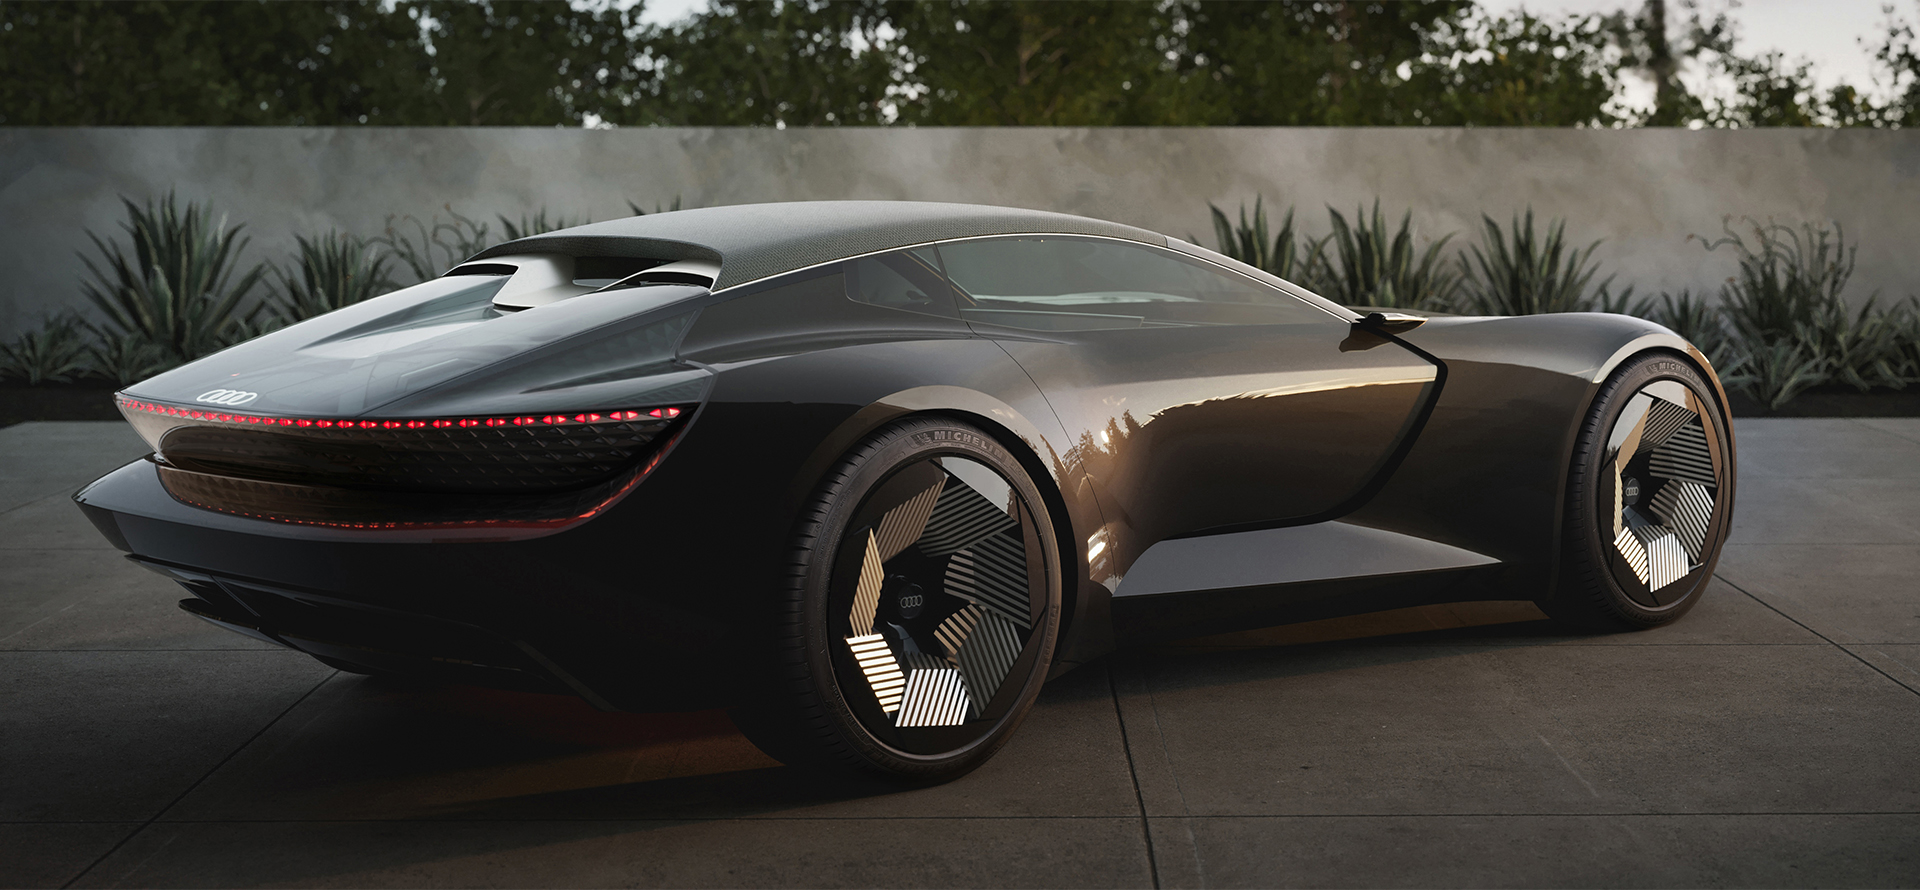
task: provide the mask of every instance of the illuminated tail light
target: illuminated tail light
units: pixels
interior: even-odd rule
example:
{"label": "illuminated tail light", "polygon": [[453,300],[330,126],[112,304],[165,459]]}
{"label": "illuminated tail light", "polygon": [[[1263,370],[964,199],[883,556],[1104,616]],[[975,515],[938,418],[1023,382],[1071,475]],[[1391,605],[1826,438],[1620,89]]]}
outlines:
{"label": "illuminated tail light", "polygon": [[203,411],[138,400],[122,396],[117,400],[120,408],[147,414],[243,425],[318,427],[324,428],[335,426],[375,429],[468,427],[482,425],[530,425],[541,424],[558,426],[616,420],[637,420],[643,418],[671,419],[679,417],[686,409],[677,407],[545,415],[541,417],[521,416],[490,418],[359,420],[341,420],[279,417]]}
{"label": "illuminated tail light", "polygon": [[383,492],[500,493],[546,493],[587,488],[618,477],[657,450],[656,443],[691,407],[669,406],[555,413],[460,417],[362,418],[300,418],[216,412],[120,397],[122,410],[157,446],[161,461],[178,469],[231,478]]}

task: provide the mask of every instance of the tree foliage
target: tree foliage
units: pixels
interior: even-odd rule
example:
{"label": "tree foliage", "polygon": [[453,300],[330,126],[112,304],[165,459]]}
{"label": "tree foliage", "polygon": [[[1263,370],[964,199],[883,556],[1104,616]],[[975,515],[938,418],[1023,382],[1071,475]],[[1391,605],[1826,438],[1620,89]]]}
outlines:
{"label": "tree foliage", "polygon": [[[1920,114],[1920,60],[1911,26],[1890,13],[1883,38],[1866,46],[1882,72],[1876,83],[1819,88],[1809,65],[1779,54],[1740,55],[1727,15],[1703,16],[1693,0],[1620,0],[1637,5],[1604,15],[1499,16],[1467,0],[1317,0],[1313,2],[1207,2],[1187,0],[722,0],[670,27],[642,25],[642,8],[600,0],[313,0],[299,3],[235,0],[0,2],[0,125],[829,125],[1598,126],[1910,126]],[[1627,84],[1652,82],[1652,109],[1622,107]],[[1704,78],[1730,87],[1718,94],[1691,86]]]}

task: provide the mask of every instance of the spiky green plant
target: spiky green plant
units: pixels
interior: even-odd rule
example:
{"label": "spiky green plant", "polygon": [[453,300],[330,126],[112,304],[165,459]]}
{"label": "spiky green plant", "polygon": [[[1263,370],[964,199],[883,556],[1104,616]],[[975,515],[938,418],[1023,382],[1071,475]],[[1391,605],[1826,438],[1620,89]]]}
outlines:
{"label": "spiky green plant", "polygon": [[1849,313],[1844,305],[1828,306],[1811,324],[1796,330],[1797,339],[1813,351],[1827,359],[1831,382],[1846,384],[1864,392],[1878,386],[1901,390],[1914,376],[1903,372],[1902,324],[1896,314],[1878,310],[1876,298],[1870,297],[1856,313]]}
{"label": "spiky green plant", "polygon": [[[655,208],[650,213],[657,213],[677,211],[682,210],[682,196],[676,195],[669,205],[664,208],[656,202]],[[633,216],[648,216],[649,212],[630,199],[626,202]]]}
{"label": "spiky green plant", "polygon": [[1735,359],[1735,342],[1731,336],[1719,307],[1688,289],[1683,289],[1678,293],[1662,292],[1658,303],[1637,314],[1664,326],[1695,345],[1724,376],[1727,364]]}
{"label": "spiky green plant", "polygon": [[450,219],[444,222],[436,213],[428,224],[412,216],[388,215],[383,234],[366,242],[383,246],[404,264],[415,283],[434,278],[491,244],[487,224],[470,219],[451,210],[450,205],[442,205]]}
{"label": "spiky green plant", "polygon": [[265,272],[261,264],[242,269],[239,258],[249,239],[240,236],[241,225],[228,226],[224,216],[216,218],[208,205],[189,202],[183,211],[171,192],[164,199],[141,206],[123,197],[129,219],[121,225],[131,241],[130,251],[88,232],[101,257],[101,263],[82,255],[91,279],[82,283],[83,294],[105,315],[108,326],[120,333],[139,335],[167,352],[172,359],[186,362],[243,340],[265,305],[248,299]]}
{"label": "spiky green plant", "polygon": [[[1350,225],[1338,211],[1329,206],[1331,236],[1308,252],[1307,264],[1321,273],[1308,285],[1333,300],[1352,306],[1422,309],[1444,309],[1450,307],[1460,286],[1459,272],[1440,259],[1442,249],[1452,236],[1451,232],[1417,250],[1410,212],[1404,214],[1397,227],[1389,230],[1376,199],[1370,214],[1363,208],[1356,211],[1356,225]],[[1334,253],[1328,258],[1324,252],[1329,245]]]}
{"label": "spiky green plant", "polygon": [[505,240],[509,241],[584,224],[592,220],[584,217],[578,220],[573,220],[563,216],[556,216],[550,219],[546,208],[542,207],[531,216],[522,215],[517,222],[504,215],[497,215]]}
{"label": "spiky green plant", "polygon": [[1714,241],[1702,240],[1709,252],[1727,246],[1734,251],[1739,269],[1721,289],[1721,311],[1743,348],[1753,356],[1752,372],[1760,381],[1797,381],[1800,375],[1762,369],[1798,367],[1788,356],[1801,356],[1806,367],[1818,367],[1822,376],[1813,383],[1842,382],[1864,391],[1874,387],[1900,388],[1920,376],[1907,369],[1903,309],[1890,313],[1878,309],[1876,296],[1870,296],[1857,311],[1848,307],[1844,290],[1854,270],[1857,246],[1849,245],[1841,225],[1802,224],[1798,229],[1769,221],[1764,224],[1747,218],[1744,232],[1735,230],[1730,220],[1723,224],[1724,237]]}
{"label": "spiky green plant", "polygon": [[1479,244],[1469,245],[1469,251],[1459,256],[1460,273],[1465,282],[1463,308],[1482,315],[1526,315],[1555,312],[1610,311],[1632,310],[1631,288],[1616,296],[1609,291],[1613,276],[1593,282],[1600,270],[1592,255],[1601,243],[1599,239],[1583,247],[1570,247],[1565,238],[1565,219],[1550,220],[1543,235],[1536,231],[1533,209],[1529,206],[1523,216],[1515,215],[1508,230],[1484,214]]}
{"label": "spiky green plant", "polygon": [[1740,388],[1771,409],[1777,409],[1805,390],[1826,381],[1828,377],[1828,360],[1812,353],[1800,342],[1780,341],[1775,343],[1752,344],[1747,351],[1745,371]]}
{"label": "spiky green plant", "polygon": [[122,386],[137,382],[166,370],[174,364],[165,351],[139,334],[100,332],[95,342],[87,348],[91,375]]}
{"label": "spiky green plant", "polygon": [[[1711,241],[1701,238],[1708,252],[1727,246],[1734,251],[1739,270],[1721,289],[1722,307],[1730,324],[1744,337],[1755,342],[1773,342],[1794,337],[1798,329],[1815,327],[1836,306],[1844,306],[1843,291],[1855,268],[1856,247],[1846,246],[1844,232],[1837,224],[1830,228],[1809,223],[1797,230],[1781,224],[1744,219],[1748,233],[1736,232],[1730,219],[1723,223],[1723,238]],[[1755,242],[1750,246],[1746,240],[1749,233]]]}
{"label": "spiky green plant", "polygon": [[333,230],[313,239],[297,235],[298,254],[292,272],[278,268],[274,270],[280,285],[280,302],[277,308],[286,321],[295,322],[320,315],[379,295],[393,286],[387,268],[392,257],[359,239]]}
{"label": "spiky green plant", "polygon": [[0,346],[0,380],[13,380],[33,385],[73,382],[89,368],[87,348],[90,332],[86,324],[72,312],[47,316],[38,329],[26,332],[11,342]]}
{"label": "spiky green plant", "polygon": [[1895,344],[1894,368],[1903,380],[1911,383],[1920,382],[1920,298],[1910,297],[1888,312],[1888,320],[1894,331],[1893,337]]}
{"label": "spiky green plant", "polygon": [[1634,286],[1630,285],[1617,294],[1612,292],[1610,281],[1601,285],[1596,291],[1591,302],[1590,311],[1643,317],[1647,317],[1654,307],[1654,297],[1634,298]]}
{"label": "spiky green plant", "polygon": [[[1305,266],[1294,224],[1294,210],[1290,206],[1282,217],[1277,232],[1270,228],[1261,196],[1257,196],[1251,219],[1243,202],[1240,207],[1238,225],[1234,224],[1222,210],[1209,203],[1209,208],[1220,253],[1280,277],[1291,280],[1316,277]],[[1317,255],[1313,250],[1309,243],[1309,255]]]}

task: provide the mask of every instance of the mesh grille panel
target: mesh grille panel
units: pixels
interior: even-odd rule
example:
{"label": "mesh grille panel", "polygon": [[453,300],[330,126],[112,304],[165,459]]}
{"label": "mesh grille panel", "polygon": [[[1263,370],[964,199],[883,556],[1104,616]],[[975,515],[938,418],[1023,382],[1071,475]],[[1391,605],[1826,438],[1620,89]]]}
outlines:
{"label": "mesh grille panel", "polygon": [[195,471],[248,478],[367,489],[431,492],[533,492],[558,490],[603,482],[629,466],[675,421],[650,417],[637,420],[559,425],[421,429],[246,429],[221,426],[181,425],[164,436],[161,452],[168,464]]}

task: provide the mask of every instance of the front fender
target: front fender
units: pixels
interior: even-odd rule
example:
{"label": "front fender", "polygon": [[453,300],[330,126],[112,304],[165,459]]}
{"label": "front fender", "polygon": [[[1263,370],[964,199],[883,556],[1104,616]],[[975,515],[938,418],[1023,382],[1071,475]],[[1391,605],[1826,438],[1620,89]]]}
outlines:
{"label": "front fender", "polygon": [[1426,538],[1495,557],[1504,564],[1485,593],[1490,598],[1536,599],[1549,594],[1557,570],[1567,471],[1579,429],[1603,381],[1628,358],[1652,350],[1669,350],[1690,359],[1712,382],[1724,410],[1726,395],[1705,356],[1670,330],[1643,319],[1601,313],[1566,313],[1501,318],[1438,318],[1400,337],[1445,362],[1449,381],[1425,429],[1398,470],[1374,498],[1349,517],[1353,522]]}

